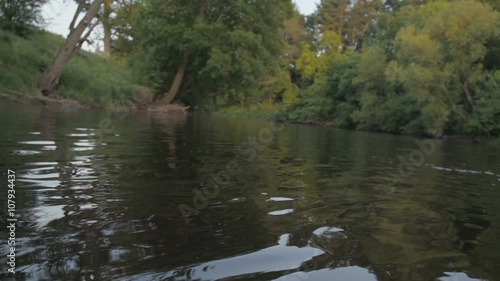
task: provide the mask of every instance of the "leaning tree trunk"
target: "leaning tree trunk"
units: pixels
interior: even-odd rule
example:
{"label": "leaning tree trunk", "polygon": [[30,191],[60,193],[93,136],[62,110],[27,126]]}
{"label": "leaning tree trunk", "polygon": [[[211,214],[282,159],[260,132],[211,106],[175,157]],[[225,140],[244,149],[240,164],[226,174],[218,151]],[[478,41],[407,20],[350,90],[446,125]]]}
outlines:
{"label": "leaning tree trunk", "polygon": [[183,79],[185,74],[188,63],[188,59],[189,55],[188,51],[186,51],[183,57],[183,59],[179,68],[176,74],[173,82],[167,94],[161,99],[161,103],[168,104],[169,104],[173,101],[177,94],[182,84]]}
{"label": "leaning tree trunk", "polygon": [[52,63],[41,76],[38,82],[38,87],[42,94],[46,96],[57,86],[60,77],[65,67],[69,62],[75,53],[79,50],[81,43],[81,39],[84,32],[89,26],[98,13],[104,0],[95,0],[89,7],[85,16],[73,30],[69,34],[63,47],[59,51]]}
{"label": "leaning tree trunk", "polygon": [[[182,84],[188,64],[190,53],[191,55],[191,50],[187,49],[184,54],[181,64],[178,69],[173,82],[169,90],[166,94],[161,100],[160,102],[166,104],[170,104],[175,98]],[[211,0],[203,0],[199,9],[198,18],[199,20],[203,20],[205,18],[205,14]]]}

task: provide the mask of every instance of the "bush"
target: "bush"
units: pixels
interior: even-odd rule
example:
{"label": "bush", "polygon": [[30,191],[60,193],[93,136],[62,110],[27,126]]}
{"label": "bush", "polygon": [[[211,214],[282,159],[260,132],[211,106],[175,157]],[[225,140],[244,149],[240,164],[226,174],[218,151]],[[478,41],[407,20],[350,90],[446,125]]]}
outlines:
{"label": "bush", "polygon": [[13,32],[18,35],[24,36],[31,32],[35,26],[43,22],[41,15],[41,9],[44,4],[48,2],[47,0],[0,0],[0,27],[8,31]]}
{"label": "bush", "polygon": [[500,136],[500,71],[496,71],[495,73],[491,74],[487,80],[476,92],[476,102],[474,111],[468,119],[465,125],[466,132],[476,136],[481,135]]}

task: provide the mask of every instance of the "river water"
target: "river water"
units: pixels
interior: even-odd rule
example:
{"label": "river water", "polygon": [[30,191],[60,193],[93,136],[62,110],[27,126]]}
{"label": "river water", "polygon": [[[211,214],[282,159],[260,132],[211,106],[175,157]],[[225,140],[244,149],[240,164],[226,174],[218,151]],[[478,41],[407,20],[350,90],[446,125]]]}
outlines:
{"label": "river water", "polygon": [[320,280],[447,280],[500,280],[500,148],[496,144],[482,145],[413,139],[409,137],[339,130],[321,127],[273,124],[264,122],[195,115],[139,113],[108,113],[4,103],[0,105],[1,213],[4,223],[7,218],[7,169],[16,172],[16,258],[15,279],[7,270],[7,228],[1,227],[0,280]]}

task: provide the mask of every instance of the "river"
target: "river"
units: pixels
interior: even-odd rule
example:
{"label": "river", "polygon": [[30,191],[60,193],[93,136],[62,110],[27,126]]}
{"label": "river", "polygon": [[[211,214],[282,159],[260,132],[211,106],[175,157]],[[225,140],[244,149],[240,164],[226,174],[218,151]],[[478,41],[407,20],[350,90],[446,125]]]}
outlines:
{"label": "river", "polygon": [[281,280],[351,280],[355,281],[374,280],[446,280],[500,280],[500,148],[496,144],[476,145],[450,141],[418,140],[410,137],[341,130],[313,126],[277,124],[196,114],[188,115],[135,112],[104,113],[87,110],[43,107],[3,102],[0,106],[1,217],[4,222],[9,218],[7,202],[8,170],[15,172],[15,278],[8,271],[8,229],[1,227],[0,280]]}

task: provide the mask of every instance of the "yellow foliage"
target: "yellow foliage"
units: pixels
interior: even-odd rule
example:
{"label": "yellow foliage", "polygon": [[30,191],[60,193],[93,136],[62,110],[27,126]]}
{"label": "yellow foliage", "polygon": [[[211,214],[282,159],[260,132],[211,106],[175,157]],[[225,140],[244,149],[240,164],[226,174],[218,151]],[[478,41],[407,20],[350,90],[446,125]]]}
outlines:
{"label": "yellow foliage", "polygon": [[315,53],[311,50],[311,46],[309,44],[305,44],[303,47],[302,53],[298,60],[297,59],[296,65],[298,70],[301,71],[305,78],[309,79],[313,79],[317,71],[318,58],[317,57]]}

